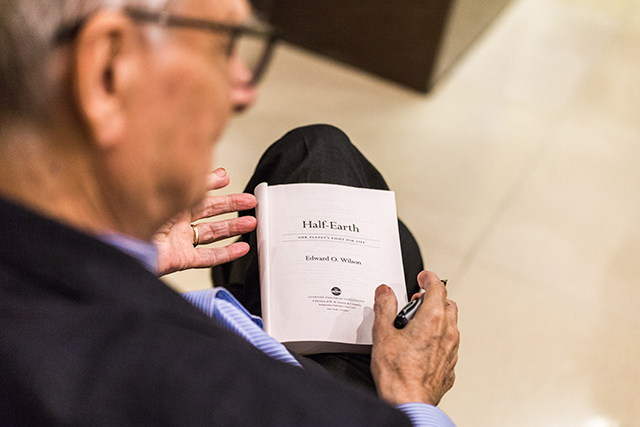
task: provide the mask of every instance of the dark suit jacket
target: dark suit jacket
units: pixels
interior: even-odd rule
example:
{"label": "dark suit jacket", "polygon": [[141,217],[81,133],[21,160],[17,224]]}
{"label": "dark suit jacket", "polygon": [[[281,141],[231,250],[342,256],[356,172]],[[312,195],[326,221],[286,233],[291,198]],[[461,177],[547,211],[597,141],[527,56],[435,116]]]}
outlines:
{"label": "dark suit jacket", "polygon": [[148,426],[179,425],[189,426],[228,425],[244,426],[265,425],[278,426],[411,425],[405,415],[377,399],[346,387],[332,380],[271,359],[239,338],[213,325],[206,316],[190,305],[129,256],[88,236],[0,199],[0,425],[64,426]]}

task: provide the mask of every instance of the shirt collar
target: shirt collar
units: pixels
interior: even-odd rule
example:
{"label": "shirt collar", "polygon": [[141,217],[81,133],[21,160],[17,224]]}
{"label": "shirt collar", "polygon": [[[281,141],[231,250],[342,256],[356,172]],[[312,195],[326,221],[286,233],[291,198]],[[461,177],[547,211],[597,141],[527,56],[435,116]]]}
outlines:
{"label": "shirt collar", "polygon": [[154,244],[129,236],[117,233],[104,233],[98,235],[97,238],[106,243],[111,245],[125,253],[135,258],[142,263],[145,268],[157,275],[158,255],[158,250]]}

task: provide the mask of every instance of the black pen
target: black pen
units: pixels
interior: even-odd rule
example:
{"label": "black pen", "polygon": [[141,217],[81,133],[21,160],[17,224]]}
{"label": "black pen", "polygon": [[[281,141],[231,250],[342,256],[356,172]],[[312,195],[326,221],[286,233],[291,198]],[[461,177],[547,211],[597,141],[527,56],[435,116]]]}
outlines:
{"label": "black pen", "polygon": [[[417,311],[422,304],[424,297],[424,293],[420,297],[412,300],[399,312],[394,321],[394,326],[398,329],[404,328],[415,315]],[[441,281],[446,287],[447,283],[447,279],[442,279]]]}

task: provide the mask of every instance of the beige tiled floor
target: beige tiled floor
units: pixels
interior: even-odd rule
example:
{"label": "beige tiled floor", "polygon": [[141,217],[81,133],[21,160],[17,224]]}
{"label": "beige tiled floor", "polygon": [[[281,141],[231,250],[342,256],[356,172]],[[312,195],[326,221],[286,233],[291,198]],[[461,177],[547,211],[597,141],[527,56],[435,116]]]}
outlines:
{"label": "beige tiled floor", "polygon": [[[449,295],[459,303],[462,338],[457,384],[440,405],[461,426],[556,426],[607,427],[640,425],[640,0],[516,0],[429,98],[287,46],[280,47],[254,110],[236,119],[220,144],[215,163],[226,167],[233,180],[229,191],[240,191],[266,146],[292,127],[322,121],[340,126],[385,176],[397,195],[399,213],[414,232],[421,245],[427,267],[450,279]],[[182,273],[169,279],[181,290],[209,286],[206,271]]]}

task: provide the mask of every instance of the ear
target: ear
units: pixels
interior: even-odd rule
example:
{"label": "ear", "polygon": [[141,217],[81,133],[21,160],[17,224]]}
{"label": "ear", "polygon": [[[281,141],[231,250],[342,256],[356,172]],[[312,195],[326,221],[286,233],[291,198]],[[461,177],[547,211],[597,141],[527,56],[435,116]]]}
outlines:
{"label": "ear", "polygon": [[75,89],[79,111],[93,137],[95,143],[102,148],[109,148],[121,141],[126,132],[127,121],[126,100],[137,70],[136,63],[136,28],[126,16],[116,11],[103,11],[91,17],[80,32],[76,45],[75,57],[76,61]]}

